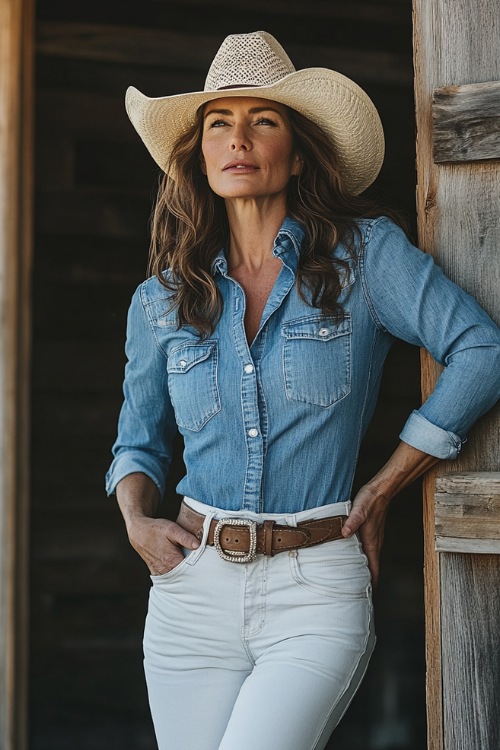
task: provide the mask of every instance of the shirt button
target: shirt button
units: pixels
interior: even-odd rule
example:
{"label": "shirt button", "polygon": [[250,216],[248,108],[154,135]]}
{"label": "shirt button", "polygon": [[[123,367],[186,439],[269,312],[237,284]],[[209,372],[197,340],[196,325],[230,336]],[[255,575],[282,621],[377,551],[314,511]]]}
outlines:
{"label": "shirt button", "polygon": [[319,330],[319,334],[322,338],[323,337],[327,336],[330,332],[328,328],[322,328]]}
{"label": "shirt button", "polygon": [[185,367],[187,363],[186,360],[180,360],[179,363],[180,366],[184,368]]}
{"label": "shirt button", "polygon": [[245,373],[251,374],[254,370],[254,366],[251,364],[247,364],[244,368]]}
{"label": "shirt button", "polygon": [[258,436],[258,431],[256,428],[252,428],[248,430],[248,435],[253,438]]}

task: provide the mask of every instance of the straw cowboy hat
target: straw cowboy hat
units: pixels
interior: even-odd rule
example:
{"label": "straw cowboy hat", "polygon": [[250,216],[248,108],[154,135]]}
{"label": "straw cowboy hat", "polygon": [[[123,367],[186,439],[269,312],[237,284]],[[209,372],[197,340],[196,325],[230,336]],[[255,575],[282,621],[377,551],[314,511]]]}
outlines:
{"label": "straw cowboy hat", "polygon": [[203,91],[150,99],[134,87],[129,87],[126,94],[126,109],[131,121],[153,158],[162,169],[166,170],[175,140],[194,123],[197,109],[206,102],[223,97],[257,97],[276,101],[291,107],[317,124],[327,134],[339,158],[346,186],[353,194],[359,194],[375,180],[381,167],[384,154],[384,140],[381,122],[374,105],[365,92],[354,82],[338,72],[323,68],[310,68],[296,71],[286,52],[273,36],[261,30],[254,33],[231,35],[224,40],[210,67]]}

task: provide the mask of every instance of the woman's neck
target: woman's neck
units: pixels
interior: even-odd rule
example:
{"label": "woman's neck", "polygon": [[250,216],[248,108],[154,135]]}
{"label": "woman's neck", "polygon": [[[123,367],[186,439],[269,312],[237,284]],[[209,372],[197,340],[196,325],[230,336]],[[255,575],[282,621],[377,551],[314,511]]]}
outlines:
{"label": "woman's neck", "polygon": [[236,201],[226,201],[226,206],[230,232],[229,255],[229,271],[241,268],[245,268],[254,273],[260,270],[272,257],[272,250],[274,241],[286,215],[286,207],[283,201],[276,202],[270,201],[260,202],[240,200]]}

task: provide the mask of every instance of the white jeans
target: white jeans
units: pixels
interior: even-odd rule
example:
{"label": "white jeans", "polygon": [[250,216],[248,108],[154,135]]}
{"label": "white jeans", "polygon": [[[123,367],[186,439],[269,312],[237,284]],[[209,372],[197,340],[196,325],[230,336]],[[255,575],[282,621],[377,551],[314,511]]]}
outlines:
{"label": "white jeans", "polygon": [[153,576],[144,639],[145,668],[150,704],[159,750],[321,750],[347,708],[365,672],[375,642],[372,611],[370,579],[366,558],[356,537],[326,543],[298,551],[282,552],[271,558],[260,555],[251,563],[238,564],[222,560],[214,548],[206,546],[206,536],[211,518],[243,517],[261,521],[268,517],[291,526],[308,519],[349,513],[349,504],[340,503],[292,515],[265,515],[224,511],[187,500],[194,509],[207,515],[203,542],[197,550],[189,552],[182,563],[164,576]]}

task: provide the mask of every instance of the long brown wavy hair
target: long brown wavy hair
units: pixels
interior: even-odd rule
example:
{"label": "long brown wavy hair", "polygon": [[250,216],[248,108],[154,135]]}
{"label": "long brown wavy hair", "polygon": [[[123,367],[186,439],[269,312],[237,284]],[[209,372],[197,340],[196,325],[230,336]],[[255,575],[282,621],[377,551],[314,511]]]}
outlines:
{"label": "long brown wavy hair", "polygon": [[[212,333],[222,312],[223,302],[211,270],[212,261],[228,241],[229,229],[224,200],[212,191],[201,169],[201,147],[203,127],[203,107],[199,108],[194,125],[177,139],[168,168],[161,178],[152,218],[150,270],[171,293],[172,307],[176,307],[179,325],[192,325],[202,337]],[[316,124],[294,110],[288,108],[294,147],[302,159],[302,169],[299,177],[291,177],[286,195],[288,215],[299,221],[305,229],[305,239],[302,245],[297,275],[298,290],[303,300],[320,309],[324,315],[341,319],[342,308],[338,301],[341,290],[341,275],[347,270],[348,260],[332,258],[332,250],[342,241],[351,257],[355,256],[356,238],[359,234],[356,219],[379,216],[382,212],[370,199],[350,194],[343,183],[338,159],[328,138]],[[309,290],[309,301],[304,293]]]}

